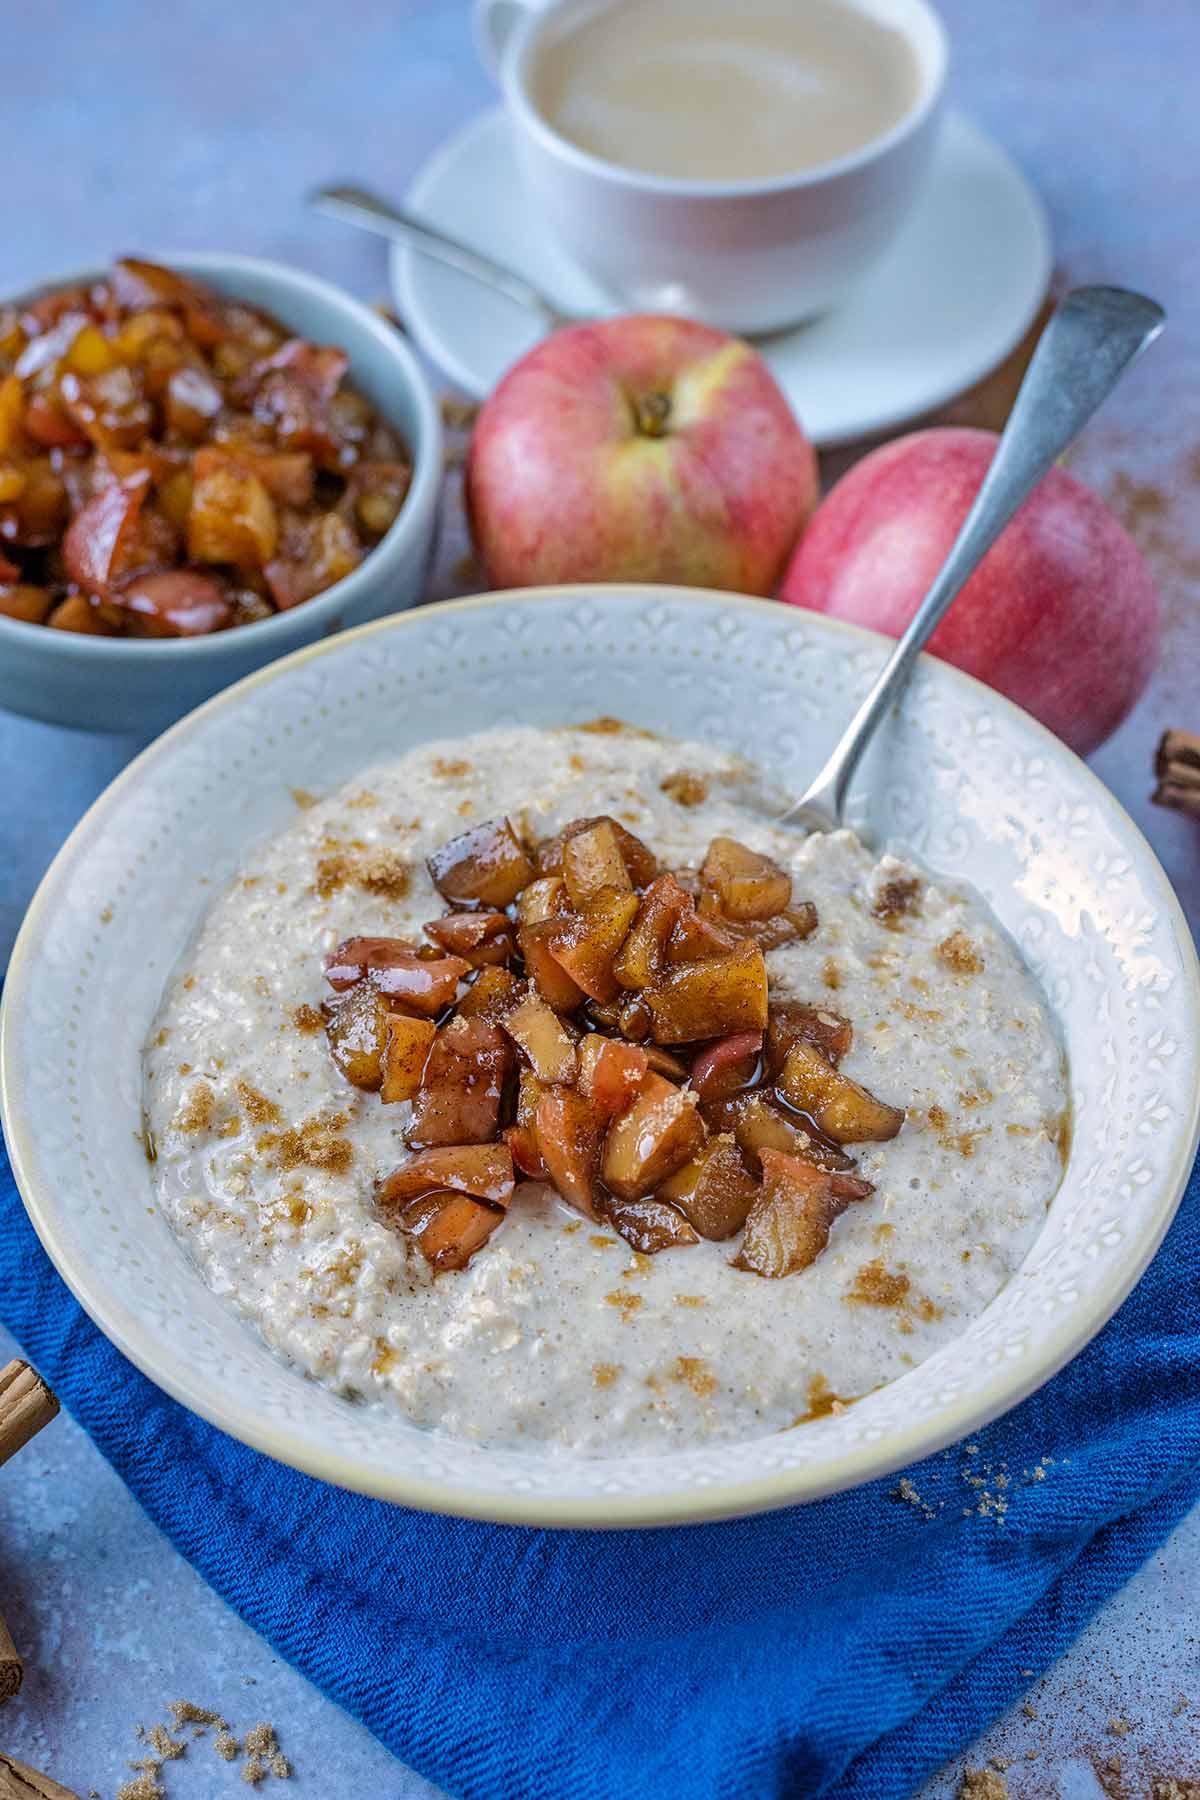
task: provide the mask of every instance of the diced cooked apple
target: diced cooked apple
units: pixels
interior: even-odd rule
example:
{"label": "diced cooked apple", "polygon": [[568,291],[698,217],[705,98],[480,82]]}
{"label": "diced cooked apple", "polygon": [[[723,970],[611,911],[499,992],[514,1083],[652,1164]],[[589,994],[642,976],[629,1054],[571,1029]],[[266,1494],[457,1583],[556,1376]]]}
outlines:
{"label": "diced cooked apple", "polygon": [[367,977],[372,987],[399,1004],[423,1016],[434,1017],[455,1000],[459,981],[469,972],[470,964],[456,956],[429,957],[399,940],[364,938],[347,939],[327,958],[326,979],[339,990]]}
{"label": "diced cooked apple", "polygon": [[666,948],[666,963],[672,965],[708,960],[731,953],[739,941],[729,922],[699,910],[689,895],[687,906],[674,925]]}
{"label": "diced cooked apple", "polygon": [[688,1083],[689,1071],[687,1064],[671,1052],[656,1044],[650,1043],[644,1045],[648,1068],[655,1073],[677,1084],[682,1085]]}
{"label": "diced cooked apple", "polygon": [[502,1207],[510,1205],[514,1187],[513,1161],[508,1146],[503,1144],[472,1144],[423,1150],[388,1175],[379,1186],[376,1199],[384,1208],[405,1208],[414,1201],[442,1189],[461,1192]]}
{"label": "diced cooked apple", "polygon": [[766,1278],[779,1279],[808,1268],[827,1246],[832,1224],[849,1202],[833,1193],[833,1177],[813,1165],[777,1151],[765,1150],[762,1155],[763,1181],[761,1192],[750,1210],[743,1240],[733,1265]]}
{"label": "diced cooked apple", "polygon": [[767,1072],[774,1078],[779,1077],[794,1042],[802,1040],[815,1046],[830,1063],[836,1066],[852,1046],[853,1030],[850,1020],[825,1008],[801,1002],[772,1002],[769,1011],[766,1047]]}
{"label": "diced cooked apple", "polygon": [[381,937],[353,937],[345,940],[326,956],[324,969],[325,978],[336,991],[343,991],[363,980],[371,966],[386,966],[389,960],[395,957],[408,957],[417,947],[409,940]]}
{"label": "diced cooked apple", "polygon": [[535,1136],[537,1148],[551,1180],[561,1197],[586,1216],[595,1217],[595,1194],[601,1139],[601,1128],[591,1108],[582,1095],[567,1087],[550,1087],[544,1092],[538,1102],[535,1121]]}
{"label": "diced cooked apple", "polygon": [[719,1100],[744,1089],[753,1082],[758,1068],[764,1035],[759,1031],[732,1033],[711,1044],[695,1058],[691,1066],[690,1084],[703,1100]]}
{"label": "diced cooked apple", "polygon": [[621,990],[613,971],[613,964],[637,913],[638,901],[635,893],[607,890],[594,899],[586,912],[565,915],[550,925],[550,948],[555,959],[584,993],[603,1003],[614,1002]]}
{"label": "diced cooked apple", "polygon": [[508,969],[496,966],[482,968],[457,1005],[457,1015],[466,1018],[478,1017],[495,1024],[499,1024],[511,1009],[519,1003],[526,991],[526,984]]}
{"label": "diced cooked apple", "polygon": [[667,970],[647,993],[652,1015],[652,1034],[656,1042],[668,1044],[698,1041],[737,1032],[765,1030],[768,1018],[767,975],[762,953],[754,944],[744,944],[728,954],[697,963],[689,963]]}
{"label": "diced cooked apple", "polygon": [[463,1193],[447,1192],[441,1196],[429,1196],[414,1203],[403,1220],[405,1228],[414,1239],[435,1272],[462,1270],[504,1220],[505,1211]]}
{"label": "diced cooked apple", "polygon": [[545,1181],[549,1179],[549,1173],[537,1147],[536,1136],[532,1129],[520,1124],[514,1124],[503,1130],[502,1137],[510,1150],[515,1167],[524,1175],[534,1181]]}
{"label": "diced cooked apple", "polygon": [[149,477],[144,472],[122,481],[112,482],[89,500],[74,517],[62,541],[62,558],[68,574],[83,590],[100,594],[121,571],[123,550],[135,532],[149,486]]}
{"label": "diced cooked apple", "polygon": [[675,1206],[654,1195],[634,1199],[610,1198],[605,1202],[604,1215],[622,1238],[641,1254],[651,1255],[676,1247],[687,1247],[697,1244],[699,1238],[693,1226]]}
{"label": "diced cooked apple", "polygon": [[629,873],[621,853],[613,824],[610,820],[601,819],[564,839],[562,856],[563,878],[570,901],[577,910],[584,911],[607,891],[614,893],[628,893],[633,889]]}
{"label": "diced cooked apple", "polygon": [[771,1149],[801,1157],[829,1170],[845,1171],[853,1168],[852,1160],[839,1148],[823,1138],[817,1137],[790,1118],[761,1091],[733,1096],[730,1100],[703,1107],[711,1128],[732,1131],[752,1171],[759,1170],[761,1151]]}
{"label": "diced cooked apple", "polygon": [[[805,940],[816,930],[819,923],[817,909],[811,901],[803,901],[789,906],[770,919],[753,921],[734,920],[717,911],[721,933],[734,941],[751,941],[757,943],[764,953],[790,943]],[[700,904],[701,916],[706,916],[705,903],[711,896],[703,896]]]}
{"label": "diced cooked apple", "polygon": [[717,1241],[728,1239],[741,1230],[758,1192],[758,1185],[745,1167],[734,1137],[726,1132],[708,1139],[696,1156],[661,1183],[656,1196],[669,1201],[680,1210],[703,1238]]}
{"label": "diced cooked apple", "polygon": [[720,836],[712,839],[701,872],[701,880],[717,894],[721,909],[730,919],[746,921],[766,920],[783,911],[791,901],[792,879],[773,859],[753,851],[734,838]]}
{"label": "diced cooked apple", "polygon": [[840,1144],[888,1140],[896,1136],[904,1122],[904,1111],[880,1101],[832,1065],[815,1046],[799,1038],[790,1048],[777,1084],[780,1092],[790,1105],[810,1116],[823,1133]]}
{"label": "diced cooked apple", "polygon": [[428,871],[442,895],[452,902],[496,909],[507,907],[534,878],[535,871],[508,819],[487,820],[440,846],[427,858]]}
{"label": "diced cooked apple", "polygon": [[855,1201],[867,1198],[875,1192],[875,1184],[855,1175],[834,1172],[831,1177],[834,1195],[838,1198],[847,1201]]}
{"label": "diced cooked apple", "polygon": [[53,604],[53,595],[47,588],[17,582],[0,586],[0,614],[30,624],[43,624]]}
{"label": "diced cooked apple", "polygon": [[517,901],[518,921],[523,925],[534,925],[553,918],[570,909],[570,904],[563,878],[558,875],[537,878],[522,890]]}
{"label": "diced cooked apple", "polygon": [[518,947],[525,962],[527,973],[540,995],[556,1012],[571,1012],[584,1000],[584,992],[556,957],[552,948],[558,922],[552,918],[538,923],[519,926],[517,936]]}
{"label": "diced cooked apple", "polygon": [[409,1146],[420,1148],[488,1142],[497,1135],[504,1078],[511,1061],[512,1050],[500,1029],[480,1018],[455,1016],[437,1030],[424,1068],[420,1086],[412,1101],[413,1113],[405,1134]]}
{"label": "diced cooked apple", "polygon": [[561,832],[538,846],[537,856],[539,874],[561,873],[563,869],[563,849],[567,839],[601,824],[611,827],[633,886],[641,888],[649,885],[658,873],[656,858],[642,840],[608,814],[571,820]]}
{"label": "diced cooked apple", "polygon": [[651,1023],[651,1013],[643,994],[633,993],[617,1008],[616,1027],[626,1039],[640,1045],[649,1035]]}
{"label": "diced cooked apple", "polygon": [[650,1072],[632,1106],[610,1124],[604,1144],[602,1175],[606,1186],[621,1199],[636,1199],[653,1192],[665,1179],[697,1153],[706,1136],[704,1123],[697,1110],[697,1097]]}
{"label": "diced cooked apple", "polygon": [[665,874],[653,881],[642,897],[634,922],[614,963],[614,974],[621,987],[636,991],[646,988],[657,976],[665,963],[668,943],[675,926],[684,913],[694,910],[693,903],[672,874]]}
{"label": "diced cooked apple", "polygon": [[391,1104],[411,1100],[419,1089],[422,1073],[436,1030],[433,1020],[394,1012],[389,1015],[383,1061],[380,1095],[382,1103]]}
{"label": "diced cooked apple", "polygon": [[638,1095],[646,1076],[648,1067],[646,1051],[638,1046],[592,1033],[584,1037],[578,1047],[578,1086],[581,1093],[590,1103],[597,1118],[604,1124],[623,1113]]}
{"label": "diced cooked apple", "polygon": [[353,990],[344,997],[326,1004],[326,1033],[331,1055],[337,1068],[355,1086],[370,1091],[379,1089],[383,1078],[383,1063],[389,1020],[388,1008],[382,997],[371,988],[364,986]]}
{"label": "diced cooked apple", "polygon": [[426,933],[436,944],[462,958],[475,968],[506,963],[515,952],[515,941],[512,923],[506,912],[454,912],[425,924]]}
{"label": "diced cooked apple", "polygon": [[219,447],[199,449],[194,456],[192,497],[187,529],[188,556],[195,562],[230,563],[246,568],[261,569],[273,557],[279,538],[279,520],[271,495],[256,474]]}
{"label": "diced cooked apple", "polygon": [[564,1028],[555,1012],[535,993],[531,993],[503,1019],[503,1028],[526,1055],[538,1080],[548,1083],[570,1083],[576,1078],[576,1044]]}

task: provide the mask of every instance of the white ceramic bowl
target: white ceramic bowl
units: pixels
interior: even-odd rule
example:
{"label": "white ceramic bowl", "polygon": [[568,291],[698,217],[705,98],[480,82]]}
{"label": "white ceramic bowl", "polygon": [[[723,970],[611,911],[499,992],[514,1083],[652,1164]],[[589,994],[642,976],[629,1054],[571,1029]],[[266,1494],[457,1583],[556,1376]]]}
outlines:
{"label": "white ceramic bowl", "polygon": [[[88,729],[151,734],[263,664],[332,632],[408,607],[421,595],[433,542],[443,472],[441,420],[426,377],[401,334],[356,299],[300,269],[225,253],[170,252],[159,259],[224,293],[263,308],[301,336],[345,349],[350,359],[348,378],[402,436],[412,457],[413,479],[405,503],[390,530],[352,574],[306,603],[264,620],[208,636],[188,638],[101,638],[31,626],[0,616],[0,707],[51,723]],[[46,282],[37,293],[96,281],[105,271],[95,267]]]}
{"label": "white ceramic bowl", "polygon": [[33,902],[13,956],[0,1023],[0,1096],[17,1179],[39,1236],[81,1302],[117,1345],[163,1388],[221,1427],[280,1459],[341,1484],[419,1507],[528,1523],[614,1525],[735,1514],[815,1497],[891,1471],[973,1430],[1035,1389],[1098,1330],[1139,1276],[1172,1217],[1197,1143],[1200,971],[1179,907],[1152,853],[1111,796],[1057,740],[1007,701],[942,663],[925,659],[901,717],[872,753],[857,785],[851,820],[878,842],[900,841],[934,869],[972,881],[1019,944],[1058,1013],[1071,1062],[1074,1136],[1064,1182],[1020,1271],[964,1336],[843,1414],[734,1446],[607,1460],[486,1450],[436,1437],[336,1398],[283,1364],[207,1289],[157,1211],[139,1139],[142,1043],[166,981],[205,907],[256,842],[295,815],[289,787],[328,791],[368,762],[444,733],[520,721],[549,724],[610,713],[672,734],[709,737],[756,758],[798,789],[828,749],[887,652],[884,640],[856,628],[768,602],[665,588],[580,588],[498,596],[409,613],[304,650],[213,700],[148,749],[96,804],[61,852]]}

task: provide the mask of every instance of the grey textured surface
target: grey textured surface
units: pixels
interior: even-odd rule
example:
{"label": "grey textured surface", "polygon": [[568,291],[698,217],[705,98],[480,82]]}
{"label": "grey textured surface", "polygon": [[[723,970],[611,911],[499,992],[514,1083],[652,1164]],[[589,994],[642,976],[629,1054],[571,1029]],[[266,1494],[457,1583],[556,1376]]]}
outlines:
{"label": "grey textured surface", "polygon": [[[397,194],[436,143],[491,95],[472,58],[466,2],[348,0],[333,13],[309,0],[153,8],[143,0],[115,0],[106,8],[0,0],[7,138],[17,171],[9,185],[0,292],[129,248],[227,247],[299,262],[374,300],[385,291],[382,249],[305,212],[301,196],[316,182],[350,175]],[[1200,328],[1194,196],[1200,125],[1188,72],[1200,58],[1200,19],[1193,0],[1161,0],[1137,14],[1119,0],[1015,1],[943,0],[955,48],[954,96],[1019,158],[1051,206],[1061,281],[1112,280],[1145,287],[1172,310],[1170,331],[1090,432],[1072,466],[1115,500],[1152,558],[1168,609],[1163,665],[1146,699],[1094,764],[1146,830],[1195,921],[1200,919],[1200,829],[1147,806],[1152,745],[1163,725],[1200,723],[1200,444]],[[0,1605],[28,1659],[26,1689],[0,1716],[0,1747],[108,1800],[140,1752],[132,1727],[165,1719],[164,1703],[181,1696],[224,1711],[237,1730],[272,1719],[296,1773],[288,1794],[409,1800],[435,1793],[270,1653],[162,1540],[74,1424],[61,1419],[0,1475]],[[1096,1800],[1095,1763],[1119,1754],[1132,1800],[1155,1774],[1200,1776],[1200,1517],[1193,1516],[1029,1698],[1035,1719],[1018,1708],[963,1759],[1016,1758],[1007,1776],[1014,1795]],[[73,822],[136,748],[134,741],[84,737],[0,716],[0,961],[41,872]],[[248,1791],[203,1739],[167,1769],[169,1794],[190,1800]],[[463,538],[452,487],[432,598],[452,592]],[[947,1800],[958,1785],[961,1762],[930,1785],[927,1800]]]}

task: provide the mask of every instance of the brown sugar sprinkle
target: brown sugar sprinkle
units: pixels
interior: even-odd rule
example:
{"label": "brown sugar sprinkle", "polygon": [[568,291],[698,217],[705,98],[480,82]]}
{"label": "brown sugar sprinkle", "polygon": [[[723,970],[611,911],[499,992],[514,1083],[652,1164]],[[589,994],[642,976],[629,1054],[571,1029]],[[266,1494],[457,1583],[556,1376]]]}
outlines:
{"label": "brown sugar sprinkle", "polygon": [[717,1379],[703,1358],[679,1356],[675,1361],[672,1378],[686,1385],[699,1397],[704,1398],[716,1391],[719,1384]]}
{"label": "brown sugar sprinkle", "polygon": [[133,1780],[122,1784],[117,1791],[117,1800],[163,1800],[165,1790],[157,1778],[161,1767],[159,1763],[148,1760],[142,1763],[132,1763],[128,1766],[137,1771]]}
{"label": "brown sugar sprinkle", "polygon": [[611,1386],[617,1378],[620,1372],[620,1366],[609,1363],[600,1362],[592,1365],[592,1376],[595,1387],[603,1389]]}
{"label": "brown sugar sprinkle", "polygon": [[193,1072],[193,1065],[185,1062],[178,1065],[178,1073],[181,1075],[187,1075]]}
{"label": "brown sugar sprinkle", "polygon": [[232,1114],[222,1122],[217,1131],[219,1138],[227,1139],[237,1136],[241,1129],[242,1123],[240,1114]]}
{"label": "brown sugar sprinkle", "polygon": [[926,1519],[934,1519],[937,1515],[937,1509],[925,1499],[910,1478],[904,1476],[891,1492],[891,1497],[907,1505]]}
{"label": "brown sugar sprinkle", "polygon": [[241,1746],[238,1739],[226,1730],[222,1730],[214,1740],[213,1747],[217,1755],[226,1761],[233,1761],[240,1754]]}
{"label": "brown sugar sprinkle", "polygon": [[480,410],[479,403],[465,401],[452,394],[445,394],[441,397],[440,404],[442,422],[448,431],[461,432],[468,432],[473,429]]}
{"label": "brown sugar sprinkle", "polygon": [[292,800],[299,809],[304,810],[311,809],[316,803],[316,796],[304,788],[293,787],[289,789]]}
{"label": "brown sugar sprinkle", "polygon": [[845,1411],[850,1403],[836,1394],[823,1374],[817,1373],[810,1380],[808,1392],[808,1410],[795,1420],[794,1424],[806,1423]]}
{"label": "brown sugar sprinkle", "polygon": [[308,1003],[304,1003],[295,1009],[292,1015],[292,1020],[298,1030],[308,1034],[313,1034],[323,1030],[325,1021],[319,1010]]}
{"label": "brown sugar sprinkle", "polygon": [[619,1309],[627,1319],[642,1305],[642,1296],[626,1291],[614,1291],[604,1297],[606,1303]]}
{"label": "brown sugar sprinkle", "polygon": [[708,1304],[706,1299],[703,1295],[683,1294],[676,1294],[675,1299],[675,1304],[686,1308],[697,1309],[703,1308]]}
{"label": "brown sugar sprinkle", "polygon": [[185,1753],[187,1745],[185,1740],[172,1739],[166,1727],[159,1722],[147,1731],[140,1728],[138,1734],[142,1741],[147,1742],[160,1762],[178,1759]]}
{"label": "brown sugar sprinkle", "polygon": [[935,1104],[928,1109],[927,1115],[930,1125],[939,1132],[945,1130],[949,1122],[947,1114],[943,1108]]}
{"label": "brown sugar sprinkle", "polygon": [[841,988],[843,979],[841,967],[831,956],[825,960],[822,972],[822,978],[825,986],[835,991]]}
{"label": "brown sugar sprinkle", "polygon": [[602,736],[626,735],[643,738],[653,738],[654,733],[608,715],[602,715],[573,728],[588,734]]}
{"label": "brown sugar sprinkle", "polygon": [[170,1703],[167,1709],[172,1715],[177,1729],[186,1724],[190,1724],[197,1728],[197,1735],[204,1727],[215,1725],[224,1730],[228,1730],[228,1721],[218,1712],[197,1706],[186,1700],[178,1700]]}
{"label": "brown sugar sprinkle", "polygon": [[345,1115],[336,1115],[336,1121],[309,1120],[298,1128],[290,1128],[279,1134],[266,1134],[258,1140],[257,1147],[260,1151],[276,1151],[276,1166],[285,1171],[304,1165],[338,1174],[346,1174],[354,1159],[354,1148],[349,1139],[335,1134],[345,1120]]}
{"label": "brown sugar sprinkle", "polygon": [[689,808],[702,804],[708,796],[709,784],[706,778],[687,771],[680,771],[664,777],[660,784],[660,790],[682,807]]}
{"label": "brown sugar sprinkle", "polygon": [[595,1248],[604,1249],[617,1246],[619,1240],[614,1236],[604,1234],[594,1233],[589,1235],[589,1241]]}
{"label": "brown sugar sprinkle", "polygon": [[369,790],[364,789],[346,799],[344,803],[347,809],[368,809],[375,806],[379,803],[376,795]]}
{"label": "brown sugar sprinkle", "polygon": [[957,931],[936,946],[935,953],[939,960],[956,975],[969,976],[982,972],[985,965],[982,957],[965,933]]}
{"label": "brown sugar sprinkle", "polygon": [[162,1027],[156,1037],[155,1041],[156,1047],[164,1047],[168,1041],[169,1035],[169,1031],[167,1027]]}
{"label": "brown sugar sprinkle", "polygon": [[251,1120],[256,1124],[272,1124],[280,1122],[282,1116],[279,1106],[273,1101],[243,1080],[238,1080],[237,1091]]}
{"label": "brown sugar sprinkle", "polygon": [[958,1800],[1011,1800],[1011,1791],[1003,1776],[991,1769],[967,1767],[964,1771],[958,1792]]}
{"label": "brown sugar sprinkle", "polygon": [[877,891],[872,906],[872,912],[876,918],[886,923],[903,916],[917,913],[923,885],[918,877],[895,878],[883,884]]}
{"label": "brown sugar sprinkle", "polygon": [[181,984],[184,991],[191,991],[195,984],[195,976],[189,973],[183,980]]}
{"label": "brown sugar sprinkle", "polygon": [[449,759],[437,756],[432,763],[433,774],[438,778],[447,780],[461,778],[471,773],[472,765],[464,759]]}
{"label": "brown sugar sprinkle", "polygon": [[188,1134],[199,1134],[212,1128],[217,1097],[208,1082],[200,1081],[195,1084],[185,1105],[180,1109],[174,1121],[176,1128]]}
{"label": "brown sugar sprinkle", "polygon": [[910,1278],[904,1273],[887,1269],[882,1259],[875,1259],[859,1267],[853,1284],[843,1296],[847,1303],[883,1307],[900,1306],[907,1298],[911,1289]]}
{"label": "brown sugar sprinkle", "polygon": [[353,856],[341,850],[323,858],[317,864],[316,885],[319,896],[326,898],[346,884],[353,884],[372,894],[395,900],[404,898],[411,888],[412,870],[408,862],[392,851],[376,849],[359,852]]}

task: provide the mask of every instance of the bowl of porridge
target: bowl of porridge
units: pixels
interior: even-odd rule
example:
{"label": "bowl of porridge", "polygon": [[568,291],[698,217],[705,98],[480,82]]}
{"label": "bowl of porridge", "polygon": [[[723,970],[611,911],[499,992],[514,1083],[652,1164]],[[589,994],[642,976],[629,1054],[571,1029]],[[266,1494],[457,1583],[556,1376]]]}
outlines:
{"label": "bowl of porridge", "polygon": [[160,1386],[240,1438],[311,1473],[409,1505],[542,1524],[635,1524],[726,1515],[808,1499],[887,1472],[969,1432],[1037,1387],[1102,1325],[1152,1256],[1176,1206],[1196,1144],[1197,967],[1186,927],[1159,866],[1112,796],[1041,726],[972,680],[930,659],[857,782],[847,830],[808,837],[775,821],[829,748],[887,652],[883,639],[839,623],[725,595],[637,587],[558,589],[466,601],[379,623],[288,658],[191,714],[116,781],[68,842],[35,899],[12,962],[0,1031],[5,1125],[22,1194],[44,1244],[92,1317]]}

